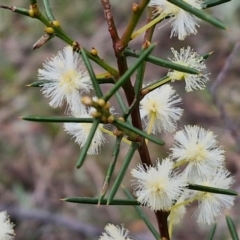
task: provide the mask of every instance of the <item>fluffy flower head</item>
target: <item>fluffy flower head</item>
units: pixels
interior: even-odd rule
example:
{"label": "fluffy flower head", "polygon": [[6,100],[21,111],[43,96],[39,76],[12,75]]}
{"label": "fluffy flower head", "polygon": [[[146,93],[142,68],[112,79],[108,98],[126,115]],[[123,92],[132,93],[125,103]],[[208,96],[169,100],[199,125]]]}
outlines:
{"label": "fluffy flower head", "polygon": [[[171,24],[172,28],[171,35],[170,37],[174,36],[178,36],[179,41],[180,40],[184,40],[186,36],[197,33],[197,31],[196,27],[200,27],[199,26],[196,21],[197,19],[194,15],[165,0],[152,0],[154,1],[150,1],[149,6],[154,6],[156,7],[155,14],[160,14],[164,17],[169,16],[171,17],[170,21],[172,22]],[[183,1],[187,3],[193,7],[198,9],[202,9],[202,1],[200,0],[185,0]]]}
{"label": "fluffy flower head", "polygon": [[[179,53],[175,50],[173,48],[171,49],[174,56],[174,58],[169,60],[175,63],[198,70],[200,72],[207,67],[205,65],[202,57],[200,56],[189,47],[185,48],[187,49],[182,48]],[[187,92],[193,91],[193,89],[197,90],[198,89],[202,90],[205,88],[205,84],[208,80],[209,82],[208,74],[201,74],[201,75],[185,73],[174,70],[170,70],[168,74],[168,76],[173,80],[171,81],[180,80],[185,80],[186,86],[185,88]]]}
{"label": "fluffy flower head", "polygon": [[102,236],[100,236],[99,240],[130,240],[132,239],[128,237],[128,230],[123,227],[116,226],[112,224],[108,224],[107,226],[106,224],[105,231],[107,231],[103,233]]}
{"label": "fluffy flower head", "polygon": [[6,211],[2,211],[1,213],[0,211],[0,240],[11,240],[13,239],[15,234],[13,229],[14,225],[14,224],[10,222],[9,216],[7,215]]}
{"label": "fluffy flower head", "polygon": [[198,126],[187,126],[182,130],[178,131],[174,136],[175,141],[172,149],[171,157],[177,161],[183,163],[187,162],[188,164],[184,171],[186,175],[190,180],[198,178],[202,178],[208,176],[212,173],[213,170],[222,165],[225,158],[224,155],[224,150],[220,147],[217,146],[216,136],[210,131],[207,131],[202,128]]}
{"label": "fluffy flower head", "polygon": [[170,159],[166,158],[161,163],[158,159],[155,166],[151,166],[147,167],[148,166],[139,165],[131,171],[132,176],[136,179],[134,185],[134,192],[139,202],[144,205],[155,211],[160,210],[169,210],[172,205],[182,192],[186,184],[184,179],[181,175],[177,175],[173,170],[173,163]]}
{"label": "fluffy flower head", "polygon": [[[64,130],[75,138],[75,142],[79,144],[81,148],[83,147],[87,140],[90,131],[92,126],[92,123],[64,123]],[[102,130],[101,132],[101,128],[103,128],[103,124],[99,124],[96,131],[91,143],[90,147],[88,150],[88,154],[91,155],[95,155],[100,153],[100,147],[106,142],[106,138],[104,136]],[[86,118],[91,118],[91,114],[86,113],[82,115],[76,115],[73,117]]]}
{"label": "fluffy flower head", "polygon": [[183,109],[174,106],[181,102],[181,98],[177,95],[170,85],[166,84],[156,89],[149,93],[144,97],[140,103],[140,113],[145,125],[145,129],[149,134],[151,133],[155,134],[155,133],[163,131],[172,132],[176,129],[176,123],[180,118],[183,112]]}
{"label": "fluffy flower head", "polygon": [[45,96],[51,98],[50,106],[55,107],[63,106],[62,105],[65,99],[70,109],[76,112],[83,106],[80,101],[81,97],[80,92],[89,92],[92,87],[92,83],[87,71],[79,56],[79,54],[74,52],[71,46],[67,46],[55,56],[43,63],[43,68],[38,70],[38,76],[39,80],[47,80],[50,82],[43,82],[42,87],[42,91]]}
{"label": "fluffy flower head", "polygon": [[[212,224],[216,221],[217,217],[221,215],[225,209],[228,209],[232,207],[234,202],[234,196],[232,196],[226,195],[207,192],[200,194],[198,209],[194,214],[197,218],[197,222],[202,223]],[[223,167],[221,167],[212,172],[212,173],[209,177],[202,181],[197,184],[199,184],[211,187],[227,189],[231,186],[233,182],[233,178],[230,175],[229,171]]]}

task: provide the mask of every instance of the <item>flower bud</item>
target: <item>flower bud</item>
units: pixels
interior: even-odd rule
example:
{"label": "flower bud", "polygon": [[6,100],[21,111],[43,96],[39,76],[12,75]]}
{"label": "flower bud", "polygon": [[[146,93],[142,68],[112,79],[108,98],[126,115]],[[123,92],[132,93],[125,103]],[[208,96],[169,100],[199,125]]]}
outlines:
{"label": "flower bud", "polygon": [[100,107],[104,107],[106,103],[104,99],[99,99],[98,98],[97,103]]}
{"label": "flower bud", "polygon": [[32,9],[30,9],[29,12],[29,16],[33,18],[35,14],[34,10]]}
{"label": "flower bud", "polygon": [[49,34],[53,34],[54,33],[54,29],[51,27],[46,27],[45,30],[45,32]]}
{"label": "flower bud", "polygon": [[97,56],[98,55],[98,51],[93,47],[92,46],[91,53],[93,56]]}
{"label": "flower bud", "polygon": [[58,27],[60,27],[60,25],[59,21],[54,20],[54,21],[51,22],[53,26]]}

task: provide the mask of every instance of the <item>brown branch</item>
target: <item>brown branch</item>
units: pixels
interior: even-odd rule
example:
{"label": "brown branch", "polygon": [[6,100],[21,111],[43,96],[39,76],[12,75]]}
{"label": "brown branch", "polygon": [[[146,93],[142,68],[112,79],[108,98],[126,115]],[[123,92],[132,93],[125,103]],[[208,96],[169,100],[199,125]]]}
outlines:
{"label": "brown branch", "polygon": [[101,0],[102,5],[103,7],[105,19],[108,25],[108,30],[112,39],[113,47],[115,51],[116,45],[117,41],[118,43],[119,38],[118,34],[114,21],[112,14],[111,7],[109,0]]}
{"label": "brown branch", "polygon": [[14,7],[12,6],[10,6],[0,5],[0,9],[1,8],[9,10],[14,11]]}
{"label": "brown branch", "polygon": [[238,148],[238,152],[240,152],[240,134],[239,136],[237,127],[228,115],[225,110],[225,108],[223,104],[216,94],[217,90],[227,77],[227,74],[231,66],[235,55],[240,47],[240,42],[237,42],[235,46],[231,53],[228,57],[226,61],[224,66],[218,75],[216,80],[210,89],[211,94],[212,92],[213,101],[216,106],[219,110],[221,117],[223,120],[227,129],[229,130],[232,136],[235,140]]}
{"label": "brown branch", "polygon": [[170,238],[168,230],[168,222],[167,220],[169,213],[170,212],[158,211],[156,212],[155,213],[157,220],[160,233],[161,237],[162,240],[169,240]]}
{"label": "brown branch", "polygon": [[[168,223],[167,219],[169,214],[169,212],[160,211],[156,211],[155,214],[157,221],[161,238],[166,240],[170,239],[168,228]],[[144,37],[143,43],[144,45],[147,41],[151,42],[152,40],[152,39],[156,24],[150,28],[146,30]],[[147,22],[148,24],[151,20],[152,22],[153,13],[153,9],[155,8],[149,8],[148,11],[148,15]],[[144,65],[144,69],[145,68],[147,63],[145,61]]]}
{"label": "brown branch", "polygon": [[[133,4],[132,10],[133,12],[132,16],[126,30],[123,35],[123,36],[120,40],[117,32],[111,10],[111,6],[109,0],[101,0],[104,11],[104,15],[107,23],[109,32],[111,37],[119,71],[119,75],[122,76],[128,69],[126,58],[122,53],[122,52],[127,45],[131,38],[131,36],[143,12],[150,0],[142,0],[139,5]],[[162,239],[168,240],[169,236],[167,222],[167,217],[169,213],[166,212],[159,211],[155,213],[157,220],[160,233]],[[138,149],[139,155],[142,163],[148,166],[152,164],[150,156],[149,151],[144,138],[139,137],[140,146]],[[131,83],[130,79],[122,86],[129,106],[134,102],[135,94],[134,89]],[[133,126],[143,131],[142,124],[139,109],[139,101],[133,110],[131,114]],[[151,39],[153,33],[154,27],[146,33],[147,38]]]}

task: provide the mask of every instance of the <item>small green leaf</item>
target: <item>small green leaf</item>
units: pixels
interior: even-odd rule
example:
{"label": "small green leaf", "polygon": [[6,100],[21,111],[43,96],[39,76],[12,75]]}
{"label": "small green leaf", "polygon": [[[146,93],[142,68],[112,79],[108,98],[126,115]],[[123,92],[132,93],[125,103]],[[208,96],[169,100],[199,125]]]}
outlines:
{"label": "small green leaf", "polygon": [[[136,80],[134,85],[135,97],[135,98],[139,99],[138,98],[140,95],[140,91],[142,87],[143,83],[144,74],[146,65],[146,62],[145,61],[141,63],[137,70]],[[140,52],[140,56],[141,54],[143,50]]]}
{"label": "small green leaf", "polygon": [[184,1],[180,0],[166,0],[175,5],[176,5],[181,8],[188,12],[192,13],[193,14],[199,18],[205,21],[210,23],[215,26],[221,29],[227,30],[224,24],[219,20],[215,18],[201,10],[200,10],[189,4]]}
{"label": "small green leaf", "polygon": [[30,0],[30,4],[37,4],[37,0]]}
{"label": "small green leaf", "polygon": [[143,87],[142,92],[147,92],[147,93],[156,89],[157,88],[158,88],[163,85],[169,82],[170,80],[171,82],[171,78],[167,76],[164,76],[164,77],[153,83],[148,85],[144,88]]}
{"label": "small green leaf", "polygon": [[207,239],[208,240],[213,240],[214,235],[216,230],[217,224],[215,223],[212,227]]}
{"label": "small green leaf", "polygon": [[38,80],[40,81],[36,81],[27,85],[27,87],[41,87],[46,83],[50,83],[53,81],[47,80]]}
{"label": "small green leaf", "polygon": [[208,192],[219,194],[230,195],[234,196],[238,196],[238,192],[232,190],[226,189],[217,188],[200,185],[194,184],[189,184],[188,187],[188,189],[195,190],[199,191]]}
{"label": "small green leaf", "polygon": [[79,158],[76,165],[77,168],[80,168],[83,164],[85,162],[87,153],[90,146],[92,142],[92,140],[97,129],[99,122],[100,124],[100,119],[94,119],[92,126],[87,139],[86,142],[81,150]]}
{"label": "small green leaf", "polygon": [[[26,86],[30,87],[41,87],[46,83],[50,83],[53,81],[47,80],[38,80],[40,81],[36,81],[31,83]],[[113,78],[97,78],[98,84],[113,84],[115,83]]]}
{"label": "small green leaf", "polygon": [[[153,235],[156,239],[156,240],[160,240],[161,238],[159,234],[156,230],[152,224],[149,220],[149,219],[142,210],[140,206],[134,206],[134,207],[138,214],[144,222]],[[129,200],[134,200],[134,198],[130,192],[126,189],[123,187],[122,187],[125,193]]]}
{"label": "small green leaf", "polygon": [[[145,61],[150,62],[156,65],[161,66],[165,68],[176,70],[182,72],[184,72],[192,74],[199,74],[199,71],[195,69],[184,66],[180,64],[172,63],[174,62],[166,60],[150,55],[145,59]],[[140,56],[140,53],[137,51],[127,48],[126,48],[123,53],[127,56],[129,56],[137,58]]]}
{"label": "small green leaf", "polygon": [[82,57],[86,66],[86,67],[88,71],[93,84],[94,89],[96,93],[96,96],[99,98],[101,98],[103,95],[102,91],[100,87],[97,79],[94,72],[87,55],[84,49],[82,47],[81,51]]}
{"label": "small green leaf", "polygon": [[97,78],[98,84],[114,84],[115,82],[113,78],[111,77],[107,78]]}
{"label": "small green leaf", "polygon": [[119,121],[120,120],[115,120],[114,123],[117,127],[123,131],[126,130],[130,131],[129,135],[125,132],[129,137],[131,137],[130,134],[132,132],[143,137],[144,138],[145,138],[159,145],[163,145],[166,143],[162,141],[152,136],[151,136],[137,128],[136,128],[133,126],[125,122]]}
{"label": "small green leaf", "polygon": [[204,2],[203,2],[202,6],[203,4],[204,8],[208,8],[216,6],[230,1],[232,0],[208,0]]}
{"label": "small green leaf", "polygon": [[226,220],[228,227],[230,233],[233,240],[239,240],[238,234],[234,223],[230,216],[226,215]]}
{"label": "small green leaf", "polygon": [[49,21],[54,21],[55,19],[55,18],[52,13],[52,9],[51,9],[49,0],[43,0],[44,7],[46,12],[47,17]]}
{"label": "small green leaf", "polygon": [[138,205],[141,204],[134,199],[134,200],[115,199],[110,202],[112,203],[107,204],[107,199],[102,199],[100,203],[98,198],[79,197],[68,197],[61,200],[63,200],[63,201],[75,203],[87,204],[102,205],[126,205],[124,206],[131,205]]}
{"label": "small green leaf", "polygon": [[122,166],[117,177],[111,190],[109,194],[108,201],[108,203],[112,203],[111,202],[114,198],[116,193],[119,188],[128,168],[129,165],[135,152],[138,148],[139,147],[139,143],[133,142],[130,147],[124,161]]}
{"label": "small green leaf", "polygon": [[210,52],[206,54],[202,55],[202,58],[205,60],[213,54],[213,51]]}
{"label": "small green leaf", "polygon": [[94,119],[92,118],[82,118],[64,117],[60,117],[50,116],[46,117],[42,116],[23,116],[22,119],[27,121],[42,122],[53,122],[57,123],[61,122],[67,122],[84,123],[93,123]]}
{"label": "small green leaf", "polygon": [[119,155],[120,148],[122,137],[123,136],[120,136],[116,138],[116,140],[113,151],[112,158],[112,159],[109,165],[105,179],[104,184],[101,191],[99,198],[99,202],[101,202],[101,201],[105,195],[108,188],[109,184],[110,181],[115,168],[116,163]]}

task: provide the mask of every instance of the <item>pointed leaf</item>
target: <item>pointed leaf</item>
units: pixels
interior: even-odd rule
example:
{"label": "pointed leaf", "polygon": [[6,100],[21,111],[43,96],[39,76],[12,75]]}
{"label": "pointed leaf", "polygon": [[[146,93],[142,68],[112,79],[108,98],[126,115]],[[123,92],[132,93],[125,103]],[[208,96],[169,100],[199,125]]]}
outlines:
{"label": "pointed leaf", "polygon": [[219,194],[230,195],[234,196],[238,196],[238,192],[228,189],[224,189],[211,187],[205,186],[194,184],[189,184],[188,187],[188,189],[201,191],[214,193]]}
{"label": "pointed leaf", "polygon": [[[174,62],[166,60],[150,55],[145,59],[145,61],[150,62],[156,65],[175,70],[192,74],[199,74],[199,71],[195,69],[184,66],[180,64],[172,63]],[[124,54],[127,56],[129,56],[137,58],[140,56],[140,53],[137,51],[127,48],[124,50]]]}
{"label": "pointed leaf", "polygon": [[228,227],[230,233],[233,240],[239,240],[238,234],[234,223],[230,216],[226,215],[226,220]]}
{"label": "pointed leaf", "polygon": [[[141,63],[137,70],[136,80],[134,85],[135,97],[135,98],[139,99],[138,98],[140,94],[140,91],[142,87],[143,83],[144,74],[145,72],[146,63],[145,61]],[[140,54],[141,56],[141,54],[143,50],[141,50]]]}
{"label": "pointed leaf", "polygon": [[139,146],[139,143],[133,142],[130,147],[126,156],[123,164],[117,177],[111,190],[109,194],[108,201],[108,203],[112,203],[111,202],[114,198],[116,193],[119,188],[128,168],[129,165],[135,152]]}
{"label": "pointed leaf", "polygon": [[98,205],[96,204],[105,205],[126,205],[124,206],[131,205],[138,205],[141,204],[134,199],[133,200],[117,199],[112,200],[112,202],[108,204],[107,203],[107,199],[102,199],[101,202],[98,202],[99,199],[97,198],[79,197],[68,197],[61,200],[63,200],[63,201],[75,203],[87,204],[91,204]]}
{"label": "pointed leaf", "polygon": [[121,137],[117,137],[116,140],[113,151],[112,158],[112,159],[108,168],[104,183],[99,199],[99,202],[101,202],[101,201],[105,195],[108,188],[109,184],[110,181],[115,168],[116,163],[118,158],[122,137],[120,136]]}
{"label": "pointed leaf", "polygon": [[55,18],[52,13],[52,10],[51,9],[49,0],[43,0],[44,7],[46,12],[47,17],[49,21],[54,21],[55,19]]}
{"label": "pointed leaf", "polygon": [[221,29],[227,30],[224,24],[219,20],[206,13],[203,11],[196,8],[189,4],[184,1],[180,0],[166,0],[175,5],[176,5],[181,8],[188,12],[192,13],[193,14],[199,18],[205,21],[210,23],[215,26]]}
{"label": "pointed leaf", "polygon": [[86,67],[88,71],[93,84],[94,89],[96,93],[96,96],[99,98],[101,98],[103,95],[102,91],[100,87],[97,79],[94,72],[87,55],[84,49],[82,47],[81,51],[82,57],[86,66]]}
{"label": "pointed leaf", "polygon": [[209,0],[205,1],[202,5],[205,7],[203,8],[208,8],[216,6],[230,1],[232,0]]}
{"label": "pointed leaf", "polygon": [[216,230],[217,224],[215,223],[212,227],[207,239],[208,240],[213,240],[214,235]]}
{"label": "pointed leaf", "polygon": [[42,122],[56,122],[54,123],[65,122],[86,123],[93,123],[94,119],[92,118],[83,118],[65,117],[60,117],[50,116],[46,117],[42,116],[23,116],[22,119],[27,121]]}
{"label": "pointed leaf", "polygon": [[[139,206],[134,206],[134,207],[138,214],[144,222],[153,235],[156,239],[156,240],[160,240],[161,238],[159,234],[156,230],[152,224],[149,220],[149,219],[142,210],[143,209]],[[125,193],[129,200],[134,200],[134,198],[130,192],[126,189],[123,187],[122,187]]]}
{"label": "pointed leaf", "polygon": [[95,133],[97,129],[99,122],[100,124],[100,119],[94,119],[92,126],[90,131],[86,142],[81,150],[80,155],[78,161],[76,165],[77,168],[80,168],[83,164],[85,162],[87,153],[90,146]]}
{"label": "pointed leaf", "polygon": [[[163,141],[151,136],[146,133],[142,131],[137,128],[136,128],[129,124],[128,123],[117,120],[115,120],[114,123],[117,127],[123,131],[125,130],[125,129],[130,131],[129,135],[125,132],[130,138],[131,132],[132,132],[155,143],[159,145],[163,145],[166,143],[164,142]],[[133,139],[136,140],[138,139]]]}

